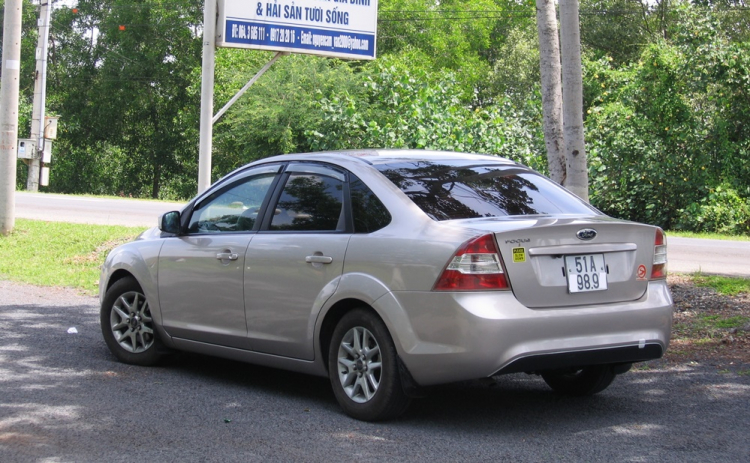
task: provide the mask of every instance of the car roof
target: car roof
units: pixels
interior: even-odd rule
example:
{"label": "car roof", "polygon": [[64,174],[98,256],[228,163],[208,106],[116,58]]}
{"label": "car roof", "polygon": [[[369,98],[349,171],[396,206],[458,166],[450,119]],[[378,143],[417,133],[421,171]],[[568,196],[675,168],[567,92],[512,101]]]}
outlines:
{"label": "car roof", "polygon": [[351,149],[353,150],[330,151],[282,155],[264,159],[261,161],[294,160],[301,160],[313,158],[319,161],[332,160],[347,161],[358,160],[371,165],[388,164],[421,161],[462,161],[470,163],[497,163],[517,166],[516,162],[497,156],[491,155],[444,151],[409,149]]}

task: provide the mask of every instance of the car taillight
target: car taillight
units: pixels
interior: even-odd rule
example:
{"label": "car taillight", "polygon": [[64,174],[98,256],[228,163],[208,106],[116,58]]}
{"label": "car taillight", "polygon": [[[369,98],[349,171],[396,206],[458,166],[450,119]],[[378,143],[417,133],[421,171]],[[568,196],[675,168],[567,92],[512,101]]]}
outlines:
{"label": "car taillight", "polygon": [[435,291],[465,291],[488,290],[508,290],[509,286],[494,239],[494,235],[488,234],[465,242],[454,255],[437,281],[434,287]]}
{"label": "car taillight", "polygon": [[666,237],[662,229],[657,228],[655,238],[653,263],[651,275],[651,279],[664,279],[667,275],[667,248]]}

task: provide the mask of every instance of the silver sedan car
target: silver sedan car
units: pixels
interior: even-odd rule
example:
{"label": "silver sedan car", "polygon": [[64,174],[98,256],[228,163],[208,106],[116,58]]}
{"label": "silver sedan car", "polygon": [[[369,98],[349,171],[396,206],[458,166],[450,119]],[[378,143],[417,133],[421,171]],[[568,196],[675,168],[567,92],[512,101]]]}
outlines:
{"label": "silver sedan car", "polygon": [[587,396],[601,391],[634,363],[659,358],[669,345],[673,305],[666,281],[666,237],[658,227],[619,220],[604,215],[547,178],[520,164],[493,156],[409,150],[354,150],[277,156],[249,164],[223,178],[181,210],[163,214],[157,227],[108,254],[100,280],[101,326],[105,342],[118,359],[127,363],[150,366],[171,350],[189,351],[328,377],[337,400],[347,414],[361,420],[385,420],[403,413],[412,398],[427,386],[517,372],[537,374],[556,392]]}

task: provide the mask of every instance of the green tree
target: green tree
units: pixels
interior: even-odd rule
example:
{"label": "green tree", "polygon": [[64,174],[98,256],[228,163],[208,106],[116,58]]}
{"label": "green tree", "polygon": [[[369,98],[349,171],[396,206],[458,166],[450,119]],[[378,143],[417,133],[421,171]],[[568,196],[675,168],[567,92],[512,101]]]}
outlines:
{"label": "green tree", "polygon": [[[214,128],[213,170],[215,178],[253,160],[278,154],[306,151],[310,150],[305,133],[318,127],[322,119],[319,103],[320,98],[332,98],[338,94],[359,95],[365,91],[355,66],[344,61],[304,55],[291,55],[283,57],[273,65],[267,73],[253,85],[217,123]],[[217,55],[215,100],[217,108],[222,106],[273,56],[267,52],[223,49]],[[201,90],[195,85],[193,91]]]}
{"label": "green tree", "polygon": [[651,5],[656,3],[637,0],[581,0],[581,39],[583,47],[596,58],[607,57],[612,57],[616,63],[626,63],[638,59],[645,45],[653,39],[650,19]]}
{"label": "green tree", "polygon": [[544,170],[546,166],[541,133],[541,108],[538,98],[522,108],[517,108],[509,98],[501,99],[490,105],[480,106],[474,100],[465,98],[464,88],[451,71],[431,72],[409,69],[405,61],[394,58],[384,58],[374,65],[366,84],[367,93],[356,98],[347,94],[321,99],[320,104],[324,117],[319,127],[307,132],[311,149],[317,150],[376,147],[451,150],[502,155]]}
{"label": "green tree", "polygon": [[669,228],[680,205],[701,197],[705,178],[696,174],[706,162],[705,154],[701,151],[697,132],[698,122],[686,96],[686,84],[683,78],[681,53],[674,47],[662,42],[650,46],[643,54],[639,62],[620,70],[613,70],[607,60],[591,63],[588,72],[588,87],[599,85],[600,91],[594,105],[590,108],[587,123],[591,153],[592,204],[613,215],[656,224]]}
{"label": "green tree", "polygon": [[431,0],[382,0],[379,4],[378,47],[379,56],[410,56],[419,58],[410,62],[412,68],[419,68],[431,71],[450,70],[473,93],[476,89],[481,95],[480,102],[492,98],[491,77],[494,62],[505,58],[500,49],[508,42],[508,33],[515,28],[533,25],[534,11],[534,2],[527,0],[478,0],[470,4],[456,0],[441,1]]}
{"label": "green tree", "polygon": [[53,191],[87,192],[90,182],[104,187],[106,192],[137,196],[166,197],[182,196],[195,187],[184,179],[186,167],[193,166],[197,140],[195,128],[184,125],[198,106],[198,101],[188,91],[194,70],[200,66],[202,5],[194,0],[179,2],[163,0],[80,0],[76,9],[60,10],[54,17],[53,49],[50,69],[51,109],[62,116],[62,126],[51,183]]}
{"label": "green tree", "polygon": [[[671,39],[657,41],[647,47],[637,62],[623,66],[605,58],[587,62],[588,135],[591,149],[595,153],[591,176],[594,181],[595,205],[614,215],[666,226],[705,231],[740,230],[746,221],[747,199],[750,195],[750,146],[747,120],[750,116],[750,100],[747,89],[750,82],[750,43],[734,41],[738,31],[727,32],[723,14],[708,14],[705,8],[682,4],[672,9],[679,21],[671,22],[667,35]],[[721,229],[717,217],[723,217],[728,221]]]}

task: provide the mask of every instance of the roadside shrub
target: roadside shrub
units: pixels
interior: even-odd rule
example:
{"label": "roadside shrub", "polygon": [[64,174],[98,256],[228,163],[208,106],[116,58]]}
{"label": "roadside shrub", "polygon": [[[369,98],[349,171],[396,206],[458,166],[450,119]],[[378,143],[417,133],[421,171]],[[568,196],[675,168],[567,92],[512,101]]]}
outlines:
{"label": "roadside shrub", "polygon": [[524,107],[517,108],[508,97],[480,104],[475,93],[467,92],[453,71],[429,72],[405,68],[402,63],[394,63],[384,59],[366,79],[364,98],[356,99],[344,91],[330,98],[320,95],[319,104],[322,120],[317,128],[306,132],[310,149],[317,150],[374,147],[381,148],[410,148],[436,150],[449,150],[500,155],[546,171],[541,123],[541,104],[537,100],[528,102]]}
{"label": "roadside shrub", "polygon": [[679,49],[666,43],[651,44],[644,50],[640,61],[619,69],[613,68],[606,59],[588,63],[587,80],[587,93],[593,100],[587,111],[586,125],[590,157],[591,203],[604,212],[617,217],[654,224],[669,230],[675,226],[679,210],[705,197],[711,186],[715,185],[716,170],[711,151],[706,149],[707,141],[705,122],[692,106],[684,69],[686,57]]}
{"label": "roadside shrub", "polygon": [[711,190],[708,195],[699,201],[690,204],[679,212],[679,217],[675,226],[676,229],[697,232],[712,232],[732,234],[746,234],[750,232],[750,201],[740,196],[737,191],[727,184],[722,184]]}

